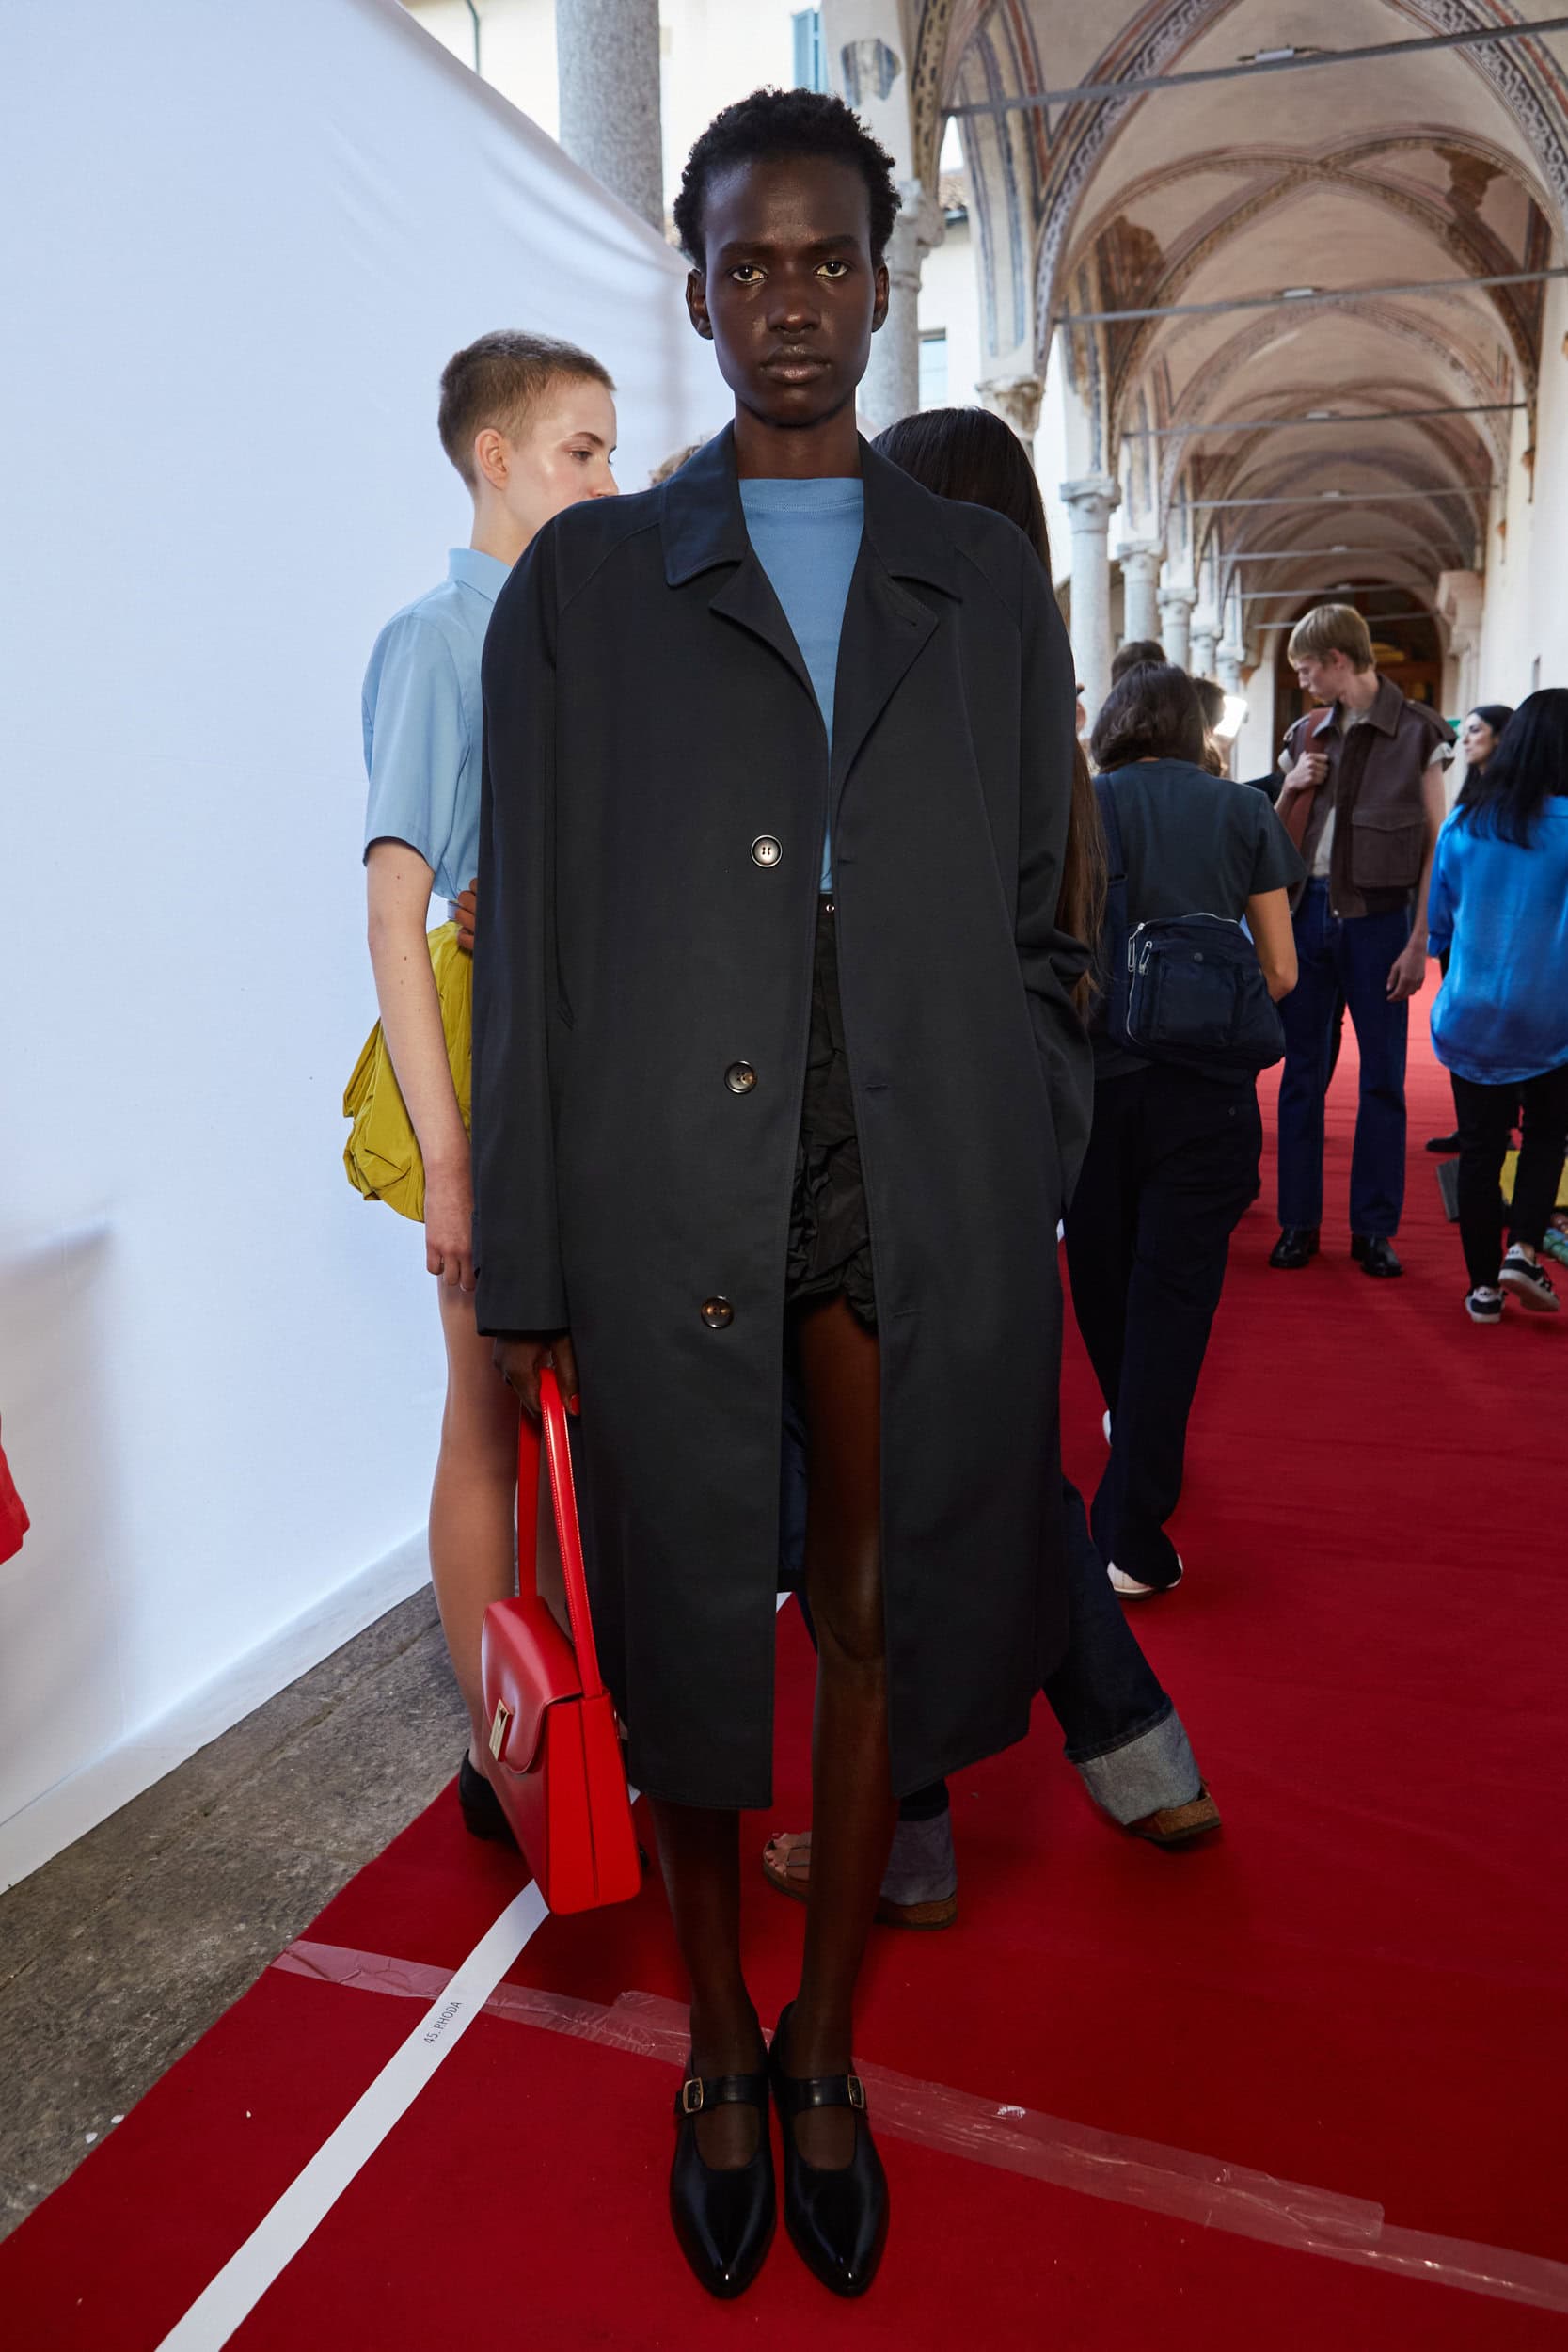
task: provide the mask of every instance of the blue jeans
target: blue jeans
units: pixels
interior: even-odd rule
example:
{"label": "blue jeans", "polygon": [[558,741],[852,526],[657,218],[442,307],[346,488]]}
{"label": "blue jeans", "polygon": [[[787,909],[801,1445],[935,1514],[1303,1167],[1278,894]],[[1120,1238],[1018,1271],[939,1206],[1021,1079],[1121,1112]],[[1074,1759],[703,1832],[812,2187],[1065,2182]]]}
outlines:
{"label": "blue jeans", "polygon": [[[1192,1801],[1201,1780],[1180,1719],[1145,1657],[1110,1584],[1089,1532],[1082,1495],[1063,1479],[1069,1636],[1063,1661],[1041,1686],[1065,1735],[1065,1756],[1076,1766],[1095,1801],[1123,1825],[1158,1810]],[[899,1813],[903,1821],[927,1820],[948,1810],[946,1784],[938,1783],[905,1799]]]}
{"label": "blue jeans", "polygon": [[1327,880],[1310,881],[1293,922],[1299,971],[1297,986],[1280,1004],[1287,1051],[1278,1102],[1278,1218],[1282,1228],[1316,1228],[1322,1225],[1325,1093],[1330,1072],[1333,1014],[1342,993],[1359,1043],[1360,1079],[1350,1187],[1350,1223],[1353,1233],[1390,1239],[1398,1230],[1403,1199],[1406,1125],[1404,1089],[1409,1005],[1387,998],[1387,974],[1411,935],[1410,909],[1342,919],[1330,914]]}

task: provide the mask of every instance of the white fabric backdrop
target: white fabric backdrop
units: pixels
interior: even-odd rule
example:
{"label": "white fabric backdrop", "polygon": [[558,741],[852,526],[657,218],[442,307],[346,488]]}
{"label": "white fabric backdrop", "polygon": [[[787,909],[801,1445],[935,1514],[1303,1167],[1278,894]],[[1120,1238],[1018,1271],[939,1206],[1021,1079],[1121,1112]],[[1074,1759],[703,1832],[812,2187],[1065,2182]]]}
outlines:
{"label": "white fabric backdrop", "polygon": [[[358,679],[380,621],[438,577],[469,527],[466,499],[434,436],[436,376],[450,351],[492,326],[532,325],[600,353],[621,386],[623,484],[727,412],[710,356],[684,322],[679,259],[387,0],[169,0],[134,9],[92,0],[9,0],[0,15],[0,80],[9,95],[0,188],[11,246],[0,427],[8,559],[0,590],[0,864],[7,910],[0,983],[0,1422],[35,1530],[0,1578],[0,1822],[216,1678],[239,1712],[234,1661],[261,1655],[275,1684],[416,1580],[440,1396],[439,1338],[418,1231],[352,1194],[341,1170],[341,1089],[374,1010],[363,934]],[[0,1882],[40,1856],[39,1836],[3,1845]]]}

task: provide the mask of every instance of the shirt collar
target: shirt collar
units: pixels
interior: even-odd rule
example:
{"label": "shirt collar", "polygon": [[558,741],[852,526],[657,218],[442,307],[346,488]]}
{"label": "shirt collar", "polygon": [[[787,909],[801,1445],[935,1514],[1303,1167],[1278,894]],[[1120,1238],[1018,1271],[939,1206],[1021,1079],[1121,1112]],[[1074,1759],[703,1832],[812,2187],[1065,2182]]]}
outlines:
{"label": "shirt collar", "polygon": [[493,605],[509,576],[510,567],[496,557],[471,548],[452,548],[449,553],[449,579],[476,591]]}

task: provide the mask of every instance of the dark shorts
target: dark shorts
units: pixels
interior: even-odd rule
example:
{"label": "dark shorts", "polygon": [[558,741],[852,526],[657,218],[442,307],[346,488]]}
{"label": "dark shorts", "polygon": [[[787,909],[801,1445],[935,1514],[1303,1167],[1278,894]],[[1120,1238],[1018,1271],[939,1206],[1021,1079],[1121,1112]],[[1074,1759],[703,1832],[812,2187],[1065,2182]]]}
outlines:
{"label": "dark shorts", "polygon": [[791,1208],[786,1269],[786,1301],[789,1305],[843,1293],[859,1320],[873,1329],[877,1321],[868,1218],[839,994],[834,901],[827,896],[820,899],[816,939],[808,1057]]}

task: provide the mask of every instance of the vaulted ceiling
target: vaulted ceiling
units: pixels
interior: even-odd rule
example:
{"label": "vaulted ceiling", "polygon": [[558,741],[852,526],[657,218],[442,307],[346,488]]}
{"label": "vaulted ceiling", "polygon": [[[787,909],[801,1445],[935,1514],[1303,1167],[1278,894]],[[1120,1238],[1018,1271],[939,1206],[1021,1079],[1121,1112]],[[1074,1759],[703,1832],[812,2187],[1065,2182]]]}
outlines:
{"label": "vaulted ceiling", "polygon": [[[1125,501],[1169,548],[1209,572],[1215,594],[1247,592],[1247,613],[1289,614],[1292,584],[1385,583],[1430,606],[1439,571],[1474,564],[1487,501],[1518,413],[1529,414],[1541,362],[1542,281],[1420,293],[1430,281],[1502,276],[1560,263],[1568,201],[1568,37],[1554,35],[1246,75],[1186,87],[961,116],[982,245],[984,328],[995,366],[1066,372],[1082,469],[1119,475]],[[1224,68],[1281,49],[1345,51],[1520,21],[1524,10],[1491,0],[922,0],[915,44],[916,162],[931,165],[944,113],[1078,86]],[[1244,302],[1299,289],[1394,288],[1359,299]],[[1073,321],[1077,315],[1199,305],[1227,306],[1147,319]],[[1340,425],[1322,412],[1443,411]],[[1211,507],[1215,499],[1297,501],[1300,504]]]}

